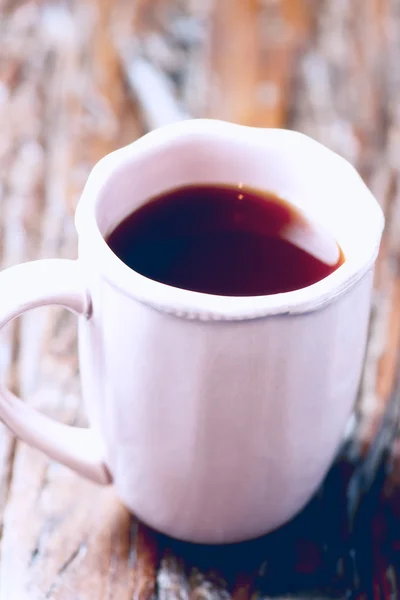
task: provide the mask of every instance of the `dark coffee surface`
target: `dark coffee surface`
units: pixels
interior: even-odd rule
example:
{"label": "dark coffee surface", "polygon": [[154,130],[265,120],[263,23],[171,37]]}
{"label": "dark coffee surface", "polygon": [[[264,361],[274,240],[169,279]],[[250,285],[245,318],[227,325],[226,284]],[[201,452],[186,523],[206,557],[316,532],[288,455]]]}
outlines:
{"label": "dark coffee surface", "polygon": [[132,269],[149,278],[176,287],[201,292],[229,296],[251,296],[273,294],[295,290],[312,284],[326,277],[340,266],[342,259],[330,266],[284,238],[288,231],[301,225],[305,219],[297,210],[286,202],[270,194],[236,186],[196,185],[172,190],[150,201],[122,221],[106,240],[114,253]]}

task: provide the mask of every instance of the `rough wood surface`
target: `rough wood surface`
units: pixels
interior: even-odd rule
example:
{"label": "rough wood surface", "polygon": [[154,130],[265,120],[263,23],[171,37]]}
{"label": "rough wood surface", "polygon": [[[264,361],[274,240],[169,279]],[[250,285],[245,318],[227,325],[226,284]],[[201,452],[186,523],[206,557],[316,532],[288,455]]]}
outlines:
{"label": "rough wood surface", "polygon": [[[76,255],[73,211],[90,168],[105,153],[136,138],[150,127],[191,114],[218,117],[253,125],[290,127],[304,131],[350,159],[356,165],[386,210],[387,226],[378,263],[368,351],[354,434],[328,475],[323,489],[295,521],[264,539],[227,548],[208,548],[179,543],[154,533],[134,520],[115,498],[111,489],[99,489],[14,439],[0,427],[0,600],[112,600],[248,598],[257,593],[263,597],[372,598],[397,598],[400,575],[400,443],[398,439],[400,339],[400,128],[398,63],[400,55],[400,0],[142,0],[138,1],[84,0],[61,3],[48,1],[0,0],[0,255],[2,267],[41,257]],[[0,338],[0,360],[12,389],[35,407],[69,424],[86,422],[79,397],[74,317],[58,309],[40,309],[11,324]]]}

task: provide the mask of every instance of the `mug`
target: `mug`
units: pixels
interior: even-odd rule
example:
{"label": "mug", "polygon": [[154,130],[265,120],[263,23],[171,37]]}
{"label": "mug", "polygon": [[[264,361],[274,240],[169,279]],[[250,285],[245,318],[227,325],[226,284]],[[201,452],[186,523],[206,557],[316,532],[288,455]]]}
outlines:
{"label": "mug", "polygon": [[[374,265],[383,227],[382,210],[352,166],[336,154],[306,136],[292,131],[252,128],[211,120],[189,120],[164,127],[103,158],[91,173],[76,212],[76,225],[79,237],[78,260],[42,260],[9,268],[0,274],[0,327],[31,308],[56,303],[79,314],[79,350],[82,390],[91,428],[67,427],[34,410],[2,386],[0,396],[0,418],[20,438],[83,475],[101,484],[113,483],[120,500],[145,523],[173,537],[200,543],[236,542],[269,532],[290,519],[305,505],[321,483],[337,451],[356,398],[366,345]],[[110,249],[104,239],[125,217],[155,196],[171,188],[194,183],[238,183],[274,193],[300,209],[332,234],[344,252],[346,262],[326,278],[297,291],[254,297],[226,297],[187,291],[155,282],[131,270]]]}

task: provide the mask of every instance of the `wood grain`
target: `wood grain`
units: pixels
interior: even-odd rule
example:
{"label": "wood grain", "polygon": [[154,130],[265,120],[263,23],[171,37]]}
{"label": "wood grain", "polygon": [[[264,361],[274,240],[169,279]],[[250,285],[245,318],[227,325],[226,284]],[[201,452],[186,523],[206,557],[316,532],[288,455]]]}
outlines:
{"label": "wood grain", "polygon": [[[246,599],[251,597],[390,598],[398,597],[400,553],[400,444],[398,438],[400,339],[400,188],[399,181],[400,129],[398,61],[400,46],[400,0],[219,0],[125,1],[87,0],[65,3],[0,0],[0,257],[2,267],[37,258],[54,256],[73,257],[77,250],[72,215],[91,166],[106,153],[138,137],[151,125],[186,114],[216,117],[251,125],[291,127],[309,134],[354,162],[379,200],[387,215],[387,226],[378,262],[369,346],[354,435],[333,466],[320,493],[294,521],[267,538],[226,548],[193,546],[168,539],[140,524],[117,502],[112,489],[99,489],[14,439],[2,426],[0,432],[0,600],[127,600]],[[12,389],[35,407],[66,423],[86,424],[79,389],[75,318],[59,309],[37,310],[9,326],[0,339],[0,359]],[[147,84],[130,76],[138,59],[146,61],[169,94],[159,112]]]}
{"label": "wood grain", "polygon": [[210,61],[210,86],[209,111],[211,116],[248,125],[271,127],[285,126],[287,118],[288,104],[291,94],[295,62],[310,32],[311,18],[309,4],[304,0],[284,0],[280,2],[261,2],[254,0],[243,2],[239,0],[222,0],[213,4]]}

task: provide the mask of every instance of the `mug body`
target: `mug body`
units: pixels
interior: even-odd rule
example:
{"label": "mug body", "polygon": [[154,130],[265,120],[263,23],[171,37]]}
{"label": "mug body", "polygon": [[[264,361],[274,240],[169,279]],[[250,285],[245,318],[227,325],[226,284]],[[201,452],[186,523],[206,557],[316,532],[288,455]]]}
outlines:
{"label": "mug body", "polygon": [[[382,216],[377,204],[353,169],[344,161],[315,142],[293,132],[251,129],[212,121],[189,121],[162,129],[101,161],[91,176],[78,209],[79,259],[92,300],[92,318],[80,323],[79,340],[83,392],[91,422],[104,442],[108,466],[120,498],[141,520],[171,536],[196,542],[213,543],[233,542],[262,535],[287,521],[306,503],[322,481],[340,443],[357,394],[367,335],[373,268],[382,229]],[[253,298],[220,297],[180,290],[147,279],[129,269],[109,249],[104,239],[122,219],[155,195],[182,184],[203,183],[240,183],[272,192],[294,204],[332,234],[345,252],[345,264],[324,280],[296,292]],[[362,235],[357,234],[360,207],[364,206]]]}
{"label": "mug body", "polygon": [[90,420],[97,424],[107,449],[107,460],[119,497],[141,519],[155,528],[175,537],[200,542],[232,542],[257,536],[273,529],[289,519],[305,504],[322,480],[340,442],[357,393],[366,339],[372,276],[370,271],[346,295],[317,311],[296,315],[280,315],[241,321],[205,321],[190,319],[160,311],[125,295],[107,281],[99,280],[92,292],[94,310],[92,319],[81,323],[80,337],[81,367],[84,396],[91,403]]}

